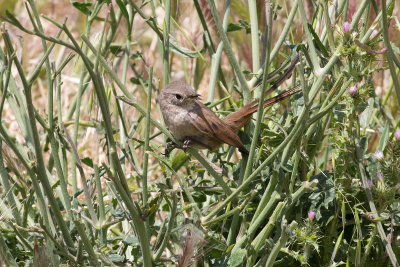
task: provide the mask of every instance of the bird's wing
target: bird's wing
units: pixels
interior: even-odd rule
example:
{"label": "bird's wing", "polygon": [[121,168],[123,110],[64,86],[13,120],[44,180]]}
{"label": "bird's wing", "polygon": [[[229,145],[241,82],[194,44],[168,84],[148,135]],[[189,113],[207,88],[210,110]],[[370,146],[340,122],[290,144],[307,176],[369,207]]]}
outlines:
{"label": "bird's wing", "polygon": [[[230,126],[223,121],[210,109],[203,104],[199,102],[198,103],[201,107],[198,112],[196,112],[197,116],[196,118],[192,117],[193,124],[198,130],[204,134],[221,142],[237,147],[243,151],[247,151],[237,134],[232,130]],[[189,116],[191,116],[189,112]]]}

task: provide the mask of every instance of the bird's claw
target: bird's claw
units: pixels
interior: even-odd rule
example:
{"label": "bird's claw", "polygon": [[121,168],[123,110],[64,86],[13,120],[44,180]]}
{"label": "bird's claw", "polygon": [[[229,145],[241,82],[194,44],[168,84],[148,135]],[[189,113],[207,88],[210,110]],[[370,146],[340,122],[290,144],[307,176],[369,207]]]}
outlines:
{"label": "bird's claw", "polygon": [[191,141],[189,138],[185,138],[183,142],[183,145],[181,146],[171,141],[166,143],[164,154],[165,157],[168,157],[172,151],[173,150],[176,148],[180,148],[186,152],[186,150],[190,147]]}
{"label": "bird's claw", "polygon": [[169,142],[167,142],[165,147],[164,156],[166,157],[170,156],[169,155],[172,151],[174,149],[177,147],[177,144],[171,141]]}
{"label": "bird's claw", "polygon": [[186,151],[189,147],[191,143],[191,140],[189,138],[185,138],[185,141],[184,139],[182,148],[186,153]]}

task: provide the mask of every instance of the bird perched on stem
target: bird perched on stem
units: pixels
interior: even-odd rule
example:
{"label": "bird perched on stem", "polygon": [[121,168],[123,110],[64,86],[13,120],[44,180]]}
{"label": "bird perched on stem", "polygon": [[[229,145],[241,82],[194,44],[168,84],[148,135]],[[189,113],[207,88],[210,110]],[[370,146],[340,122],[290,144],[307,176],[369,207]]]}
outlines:
{"label": "bird perched on stem", "polygon": [[[221,119],[209,108],[199,100],[200,95],[196,92],[192,86],[180,81],[175,81],[168,84],[160,93],[159,100],[160,108],[165,122],[174,138],[183,143],[183,150],[189,147],[200,148],[205,148],[210,150],[214,150],[224,143],[237,147],[241,152],[248,153],[237,133],[242,127],[248,123],[251,118],[252,114],[258,110],[258,100],[255,100],[236,111]],[[263,106],[266,107],[274,104],[299,92],[296,86],[274,97],[265,100]],[[299,59],[297,56],[279,80],[270,88],[265,93],[266,96],[278,87],[292,72]],[[171,143],[167,145],[166,152],[167,156],[174,147],[170,148]]]}

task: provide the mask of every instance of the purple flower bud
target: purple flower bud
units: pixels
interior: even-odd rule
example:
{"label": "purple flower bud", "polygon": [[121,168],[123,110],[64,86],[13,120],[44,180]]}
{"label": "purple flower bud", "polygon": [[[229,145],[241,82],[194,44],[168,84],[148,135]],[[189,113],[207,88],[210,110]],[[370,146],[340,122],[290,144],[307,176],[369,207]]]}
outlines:
{"label": "purple flower bud", "polygon": [[308,215],[309,220],[313,220],[315,216],[315,212],[314,211],[310,211],[309,210]]}
{"label": "purple flower bud", "polygon": [[397,140],[400,140],[400,130],[396,130],[395,134],[394,135]]}
{"label": "purple flower bud", "polygon": [[350,29],[350,23],[348,22],[346,22],[344,23],[342,28],[343,32],[344,33],[348,32]]}
{"label": "purple flower bud", "polygon": [[374,154],[375,158],[379,160],[383,160],[384,156],[382,151],[376,151]]}
{"label": "purple flower bud", "polygon": [[371,39],[375,37],[378,33],[378,31],[377,30],[373,30],[373,31],[370,36]]}
{"label": "purple flower bud", "polygon": [[357,86],[355,85],[349,88],[349,92],[352,96],[353,95],[357,92]]}

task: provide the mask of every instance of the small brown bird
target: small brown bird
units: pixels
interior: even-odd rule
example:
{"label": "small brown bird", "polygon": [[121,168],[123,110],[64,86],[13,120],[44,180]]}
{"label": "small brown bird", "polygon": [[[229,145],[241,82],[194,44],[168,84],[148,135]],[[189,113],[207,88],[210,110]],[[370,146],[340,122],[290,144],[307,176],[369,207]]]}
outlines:
{"label": "small brown bird", "polygon": [[[180,81],[174,81],[167,85],[160,93],[159,100],[161,111],[166,124],[174,138],[182,142],[184,149],[190,146],[196,148],[204,148],[214,150],[224,143],[237,147],[242,152],[248,153],[237,133],[242,127],[248,123],[251,118],[252,114],[256,112],[258,108],[258,99],[244,106],[237,111],[230,114],[223,119],[221,119],[209,108],[199,101],[199,97],[194,88]],[[294,94],[298,93],[297,86],[264,101],[264,108],[280,101]],[[267,95],[277,88],[290,74],[298,61],[297,56],[288,69],[283,75],[266,93]],[[167,146],[166,155],[170,152]]]}

